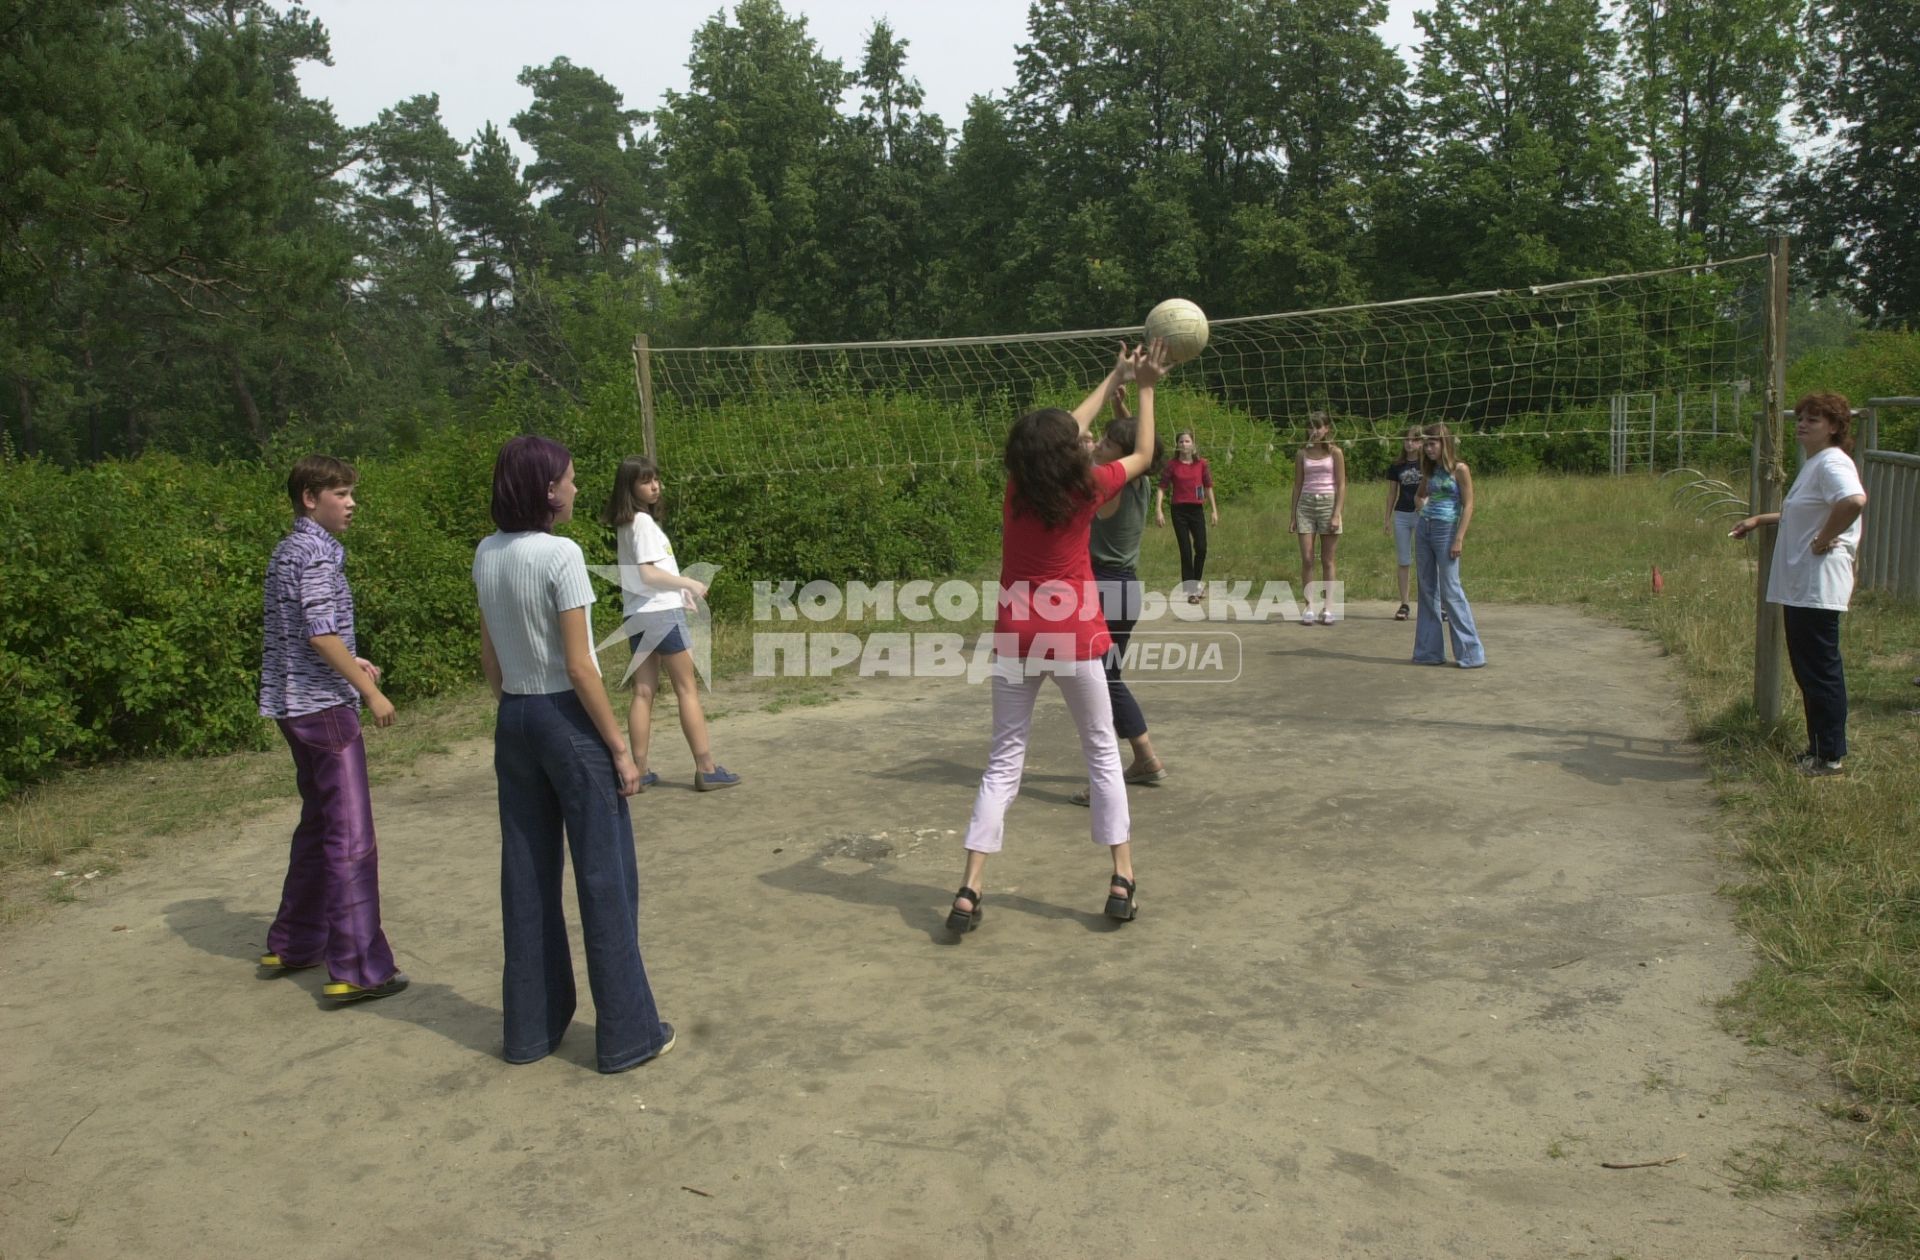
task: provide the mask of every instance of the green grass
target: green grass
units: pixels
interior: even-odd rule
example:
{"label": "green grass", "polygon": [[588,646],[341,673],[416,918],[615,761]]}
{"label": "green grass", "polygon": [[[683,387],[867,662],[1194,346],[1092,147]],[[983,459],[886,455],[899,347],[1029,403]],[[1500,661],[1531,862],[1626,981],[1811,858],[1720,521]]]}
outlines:
{"label": "green grass", "polygon": [[[1797,692],[1786,675],[1782,723],[1763,729],[1752,706],[1754,547],[1726,539],[1727,519],[1697,516],[1679,497],[1681,478],[1485,478],[1462,562],[1463,585],[1473,601],[1572,605],[1652,634],[1677,661],[1676,683],[1724,801],[1723,830],[1742,863],[1728,892],[1762,962],[1725,1003],[1730,1026],[1756,1044],[1776,1044],[1829,1066],[1852,1142],[1848,1155],[1826,1159],[1807,1142],[1750,1153],[1737,1171],[1748,1194],[1823,1184],[1841,1201],[1839,1231],[1863,1256],[1920,1257],[1920,858],[1920,687],[1920,608],[1871,591],[1858,595],[1841,625],[1850,699],[1848,774],[1812,781],[1793,773],[1788,758],[1805,743]],[[1298,553],[1280,502],[1228,502],[1210,539],[1209,580],[1299,578]],[[1394,599],[1392,542],[1382,529],[1384,489],[1366,484],[1349,501],[1338,555],[1350,599]],[[1142,576],[1158,584],[1178,577],[1170,530],[1149,531]],[[1650,588],[1655,563],[1665,579],[1662,595]]]}
{"label": "green grass", "polygon": [[[1779,1045],[1830,1066],[1850,1148],[1842,1158],[1824,1158],[1803,1142],[1749,1153],[1738,1171],[1749,1194],[1818,1183],[1840,1198],[1839,1230],[1862,1255],[1920,1257],[1920,939],[1920,688],[1920,609],[1867,592],[1842,621],[1852,712],[1847,776],[1803,780],[1787,764],[1803,733],[1790,681],[1779,728],[1763,729],[1752,707],[1753,547],[1726,539],[1724,519],[1702,519],[1676,501],[1677,479],[1486,478],[1463,562],[1463,584],[1474,601],[1571,605],[1648,632],[1677,659],[1676,684],[1724,799],[1723,830],[1742,862],[1728,891],[1762,961],[1727,1002],[1727,1019],[1751,1043]],[[0,914],[79,896],[85,871],[113,869],[169,837],[270,807],[293,794],[284,750],[202,760],[133,762],[77,773],[0,806]],[[1286,532],[1284,495],[1226,501],[1211,540],[1208,580],[1299,580],[1297,544]],[[374,778],[407,773],[421,755],[487,732],[492,706],[480,688],[404,713],[405,722],[369,741]],[[824,703],[846,686],[837,679],[750,679],[752,624],[717,627],[713,712]],[[1347,508],[1340,556],[1350,599],[1394,598],[1392,543],[1381,528],[1384,488],[1360,485]],[[1148,528],[1142,577],[1162,587],[1178,578],[1172,530]],[[677,737],[670,715],[655,716],[660,739]],[[840,623],[795,623],[798,630],[856,628]],[[1652,565],[1664,574],[1664,594],[1650,591]],[[883,629],[979,629],[895,623]],[[1832,1099],[1808,1099],[1812,1120]]]}

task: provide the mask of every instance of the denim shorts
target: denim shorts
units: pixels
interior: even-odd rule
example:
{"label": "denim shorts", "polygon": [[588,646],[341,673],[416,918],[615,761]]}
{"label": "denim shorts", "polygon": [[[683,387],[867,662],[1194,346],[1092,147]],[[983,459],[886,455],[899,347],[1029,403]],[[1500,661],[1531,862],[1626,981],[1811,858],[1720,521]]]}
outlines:
{"label": "denim shorts", "polygon": [[628,635],[630,648],[637,654],[644,654],[643,648],[662,657],[690,651],[690,638],[684,610],[673,609],[639,613],[626,620],[626,626],[637,628],[637,632]]}

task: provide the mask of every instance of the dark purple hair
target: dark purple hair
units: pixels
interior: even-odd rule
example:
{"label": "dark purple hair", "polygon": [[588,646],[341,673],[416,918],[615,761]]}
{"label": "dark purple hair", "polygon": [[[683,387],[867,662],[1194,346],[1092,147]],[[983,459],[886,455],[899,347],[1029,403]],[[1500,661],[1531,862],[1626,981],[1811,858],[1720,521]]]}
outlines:
{"label": "dark purple hair", "polygon": [[546,531],[550,528],[558,511],[549,498],[549,486],[563,478],[572,461],[569,450],[560,443],[538,435],[525,435],[509,440],[501,450],[494,466],[491,508],[491,517],[502,532]]}

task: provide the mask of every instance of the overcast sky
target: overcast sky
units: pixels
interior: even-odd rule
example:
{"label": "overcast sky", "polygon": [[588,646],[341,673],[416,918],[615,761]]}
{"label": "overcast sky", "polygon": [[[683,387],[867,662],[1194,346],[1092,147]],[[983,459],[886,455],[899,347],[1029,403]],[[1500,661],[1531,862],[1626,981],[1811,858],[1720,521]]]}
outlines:
{"label": "overcast sky", "polygon": [[[330,31],[334,66],[308,65],[301,78],[308,93],[330,99],[342,124],[371,123],[380,110],[412,95],[439,92],[443,118],[454,137],[466,141],[491,120],[520,148],[507,124],[531,99],[515,79],[522,68],[564,56],[599,73],[622,92],[629,108],[655,109],[665,90],[685,91],[692,33],[722,7],[718,3],[645,0],[308,0],[306,7]],[[823,53],[855,67],[874,19],[885,15],[898,36],[909,41],[907,70],[925,89],[928,109],[957,130],[973,95],[1006,91],[1014,81],[1014,47],[1026,37],[1026,0],[782,0],[786,12],[807,17],[809,33]],[[1419,40],[1412,16],[1425,0],[1390,0],[1391,16],[1380,29],[1385,42],[1406,52]]]}

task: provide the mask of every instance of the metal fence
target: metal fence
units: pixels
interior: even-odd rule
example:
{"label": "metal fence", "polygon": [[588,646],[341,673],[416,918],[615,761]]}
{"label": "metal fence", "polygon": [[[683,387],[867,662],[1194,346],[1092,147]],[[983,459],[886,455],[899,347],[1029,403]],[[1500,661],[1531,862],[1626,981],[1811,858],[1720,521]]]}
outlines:
{"label": "metal fence", "polygon": [[1861,587],[1888,590],[1903,598],[1920,598],[1920,455],[1879,450],[1879,412],[1898,408],[1920,408],[1920,397],[1870,398],[1862,410],[1860,469],[1868,500],[1857,573]]}

